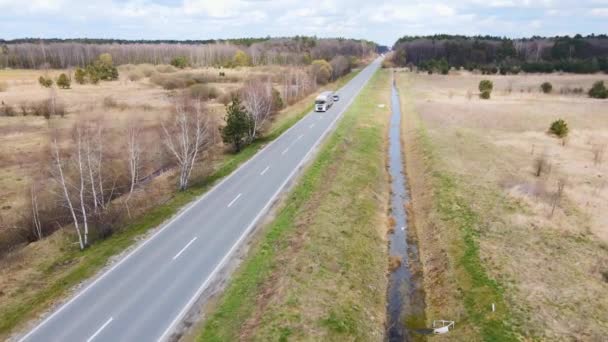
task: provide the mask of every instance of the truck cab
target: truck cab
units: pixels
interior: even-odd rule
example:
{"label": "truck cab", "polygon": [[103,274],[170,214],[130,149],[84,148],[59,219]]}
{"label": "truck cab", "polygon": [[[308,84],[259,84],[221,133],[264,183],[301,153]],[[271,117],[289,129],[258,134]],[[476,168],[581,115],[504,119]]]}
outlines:
{"label": "truck cab", "polygon": [[333,98],[333,92],[329,91],[327,91],[318,95],[315,100],[315,104],[314,108],[316,112],[325,112],[332,106],[334,101]]}

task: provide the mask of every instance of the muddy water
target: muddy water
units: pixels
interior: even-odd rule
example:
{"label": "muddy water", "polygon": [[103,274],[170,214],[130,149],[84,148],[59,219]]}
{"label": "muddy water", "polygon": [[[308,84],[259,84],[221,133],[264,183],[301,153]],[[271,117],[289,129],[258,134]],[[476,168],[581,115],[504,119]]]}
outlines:
{"label": "muddy water", "polygon": [[403,168],[403,158],[401,142],[401,116],[399,95],[393,83],[391,101],[391,107],[392,111],[389,136],[389,172],[392,178],[391,187],[391,214],[396,222],[394,232],[389,235],[389,255],[401,258],[401,266],[390,274],[388,294],[387,315],[388,328],[387,333],[387,340],[391,342],[395,341],[417,341],[425,339],[414,331],[424,327],[425,320],[424,313],[424,293],[422,287],[421,270],[418,251],[413,233],[408,230],[407,212],[405,208],[410,199],[407,188],[407,181]]}

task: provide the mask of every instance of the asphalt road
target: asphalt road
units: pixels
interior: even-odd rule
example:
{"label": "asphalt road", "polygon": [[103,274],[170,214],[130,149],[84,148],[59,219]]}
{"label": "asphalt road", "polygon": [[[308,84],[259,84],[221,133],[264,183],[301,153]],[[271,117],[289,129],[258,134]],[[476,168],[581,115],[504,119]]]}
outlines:
{"label": "asphalt road", "polygon": [[154,341],[167,339],[199,296],[230,257],[241,242],[300,168],[314,152],[315,148],[332,129],[342,114],[380,65],[380,58],[364,69],[338,92],[341,98],[325,113],[311,112],[228,177],[174,218],[155,234],[122,259],[24,336],[20,341],[113,341]]}

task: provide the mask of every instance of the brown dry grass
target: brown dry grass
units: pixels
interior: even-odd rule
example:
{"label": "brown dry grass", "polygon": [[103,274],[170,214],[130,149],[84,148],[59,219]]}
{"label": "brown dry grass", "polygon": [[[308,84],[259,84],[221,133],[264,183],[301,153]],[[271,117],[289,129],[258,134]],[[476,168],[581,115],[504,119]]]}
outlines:
{"label": "brown dry grass", "polygon": [[389,256],[388,264],[388,268],[390,272],[392,272],[396,270],[400,267],[402,262],[402,258],[399,256]]}
{"label": "brown dry grass", "polygon": [[[516,331],[525,337],[552,340],[579,340],[600,341],[608,332],[608,285],[601,273],[608,268],[608,193],[607,185],[608,164],[595,162],[596,148],[608,142],[608,119],[605,102],[574,95],[541,94],[539,85],[548,80],[559,93],[559,88],[590,87],[594,81],[607,78],[601,75],[533,75],[505,76],[400,74],[401,93],[409,93],[404,103],[425,128],[432,143],[441,171],[453,175],[460,185],[462,197],[479,216],[483,226],[479,233],[480,257],[486,269],[505,289],[504,296],[511,311]],[[410,175],[416,217],[427,230],[421,236],[421,246],[430,310],[457,313],[462,310],[458,297],[458,279],[453,276],[450,252],[445,242],[455,238],[441,227],[432,224],[438,221],[427,214],[433,211],[432,186]],[[567,120],[571,132],[567,144],[563,147],[558,140],[546,134],[550,123],[559,118]],[[476,89],[480,79],[491,79],[494,83],[493,99],[486,101],[467,97],[468,92],[477,93]],[[410,150],[408,172],[418,167],[416,174],[423,176],[429,172],[424,163],[425,156],[413,146]],[[552,167],[550,172],[535,177],[535,160],[546,155]],[[552,206],[560,179],[567,179],[567,185],[552,217]],[[414,133],[411,126],[405,137],[415,145]]]}
{"label": "brown dry grass", "polygon": [[[50,90],[39,86],[37,78],[41,75],[47,75],[54,79],[61,73],[73,73],[72,70],[0,70],[0,82],[8,85],[6,91],[0,92],[1,101],[16,108],[19,114],[14,117],[0,117],[0,209],[0,215],[8,226],[23,208],[27,200],[24,195],[24,190],[34,176],[42,176],[47,166],[43,161],[48,147],[50,132],[57,130],[66,134],[76,121],[84,117],[102,119],[107,132],[120,136],[130,120],[141,121],[148,131],[146,139],[154,148],[156,157],[160,158],[161,148],[155,130],[161,119],[165,117],[171,108],[171,98],[175,92],[165,90],[151,82],[145,75],[154,75],[159,73],[152,65],[129,66],[120,66],[121,71],[119,81],[101,82],[97,85],[80,85],[73,81],[71,89],[55,89],[58,101],[66,105],[68,115],[64,118],[54,117],[47,121],[42,117],[30,116],[21,116],[19,106],[24,103],[30,103],[46,99],[50,96]],[[273,66],[263,67],[242,68],[231,70],[221,69],[226,73],[225,82],[220,83],[219,69],[213,68],[190,69],[161,75],[175,75],[181,74],[203,75],[215,82],[209,84],[222,94],[226,94],[238,89],[241,83],[235,81],[242,80],[255,75],[278,75],[285,72],[288,67]],[[301,101],[280,113],[278,122],[297,114],[309,105],[309,101]],[[220,121],[224,113],[224,105],[216,99],[205,102]],[[160,166],[157,159],[143,173],[152,172]],[[140,72],[143,77],[131,82],[129,75],[133,72]]]}

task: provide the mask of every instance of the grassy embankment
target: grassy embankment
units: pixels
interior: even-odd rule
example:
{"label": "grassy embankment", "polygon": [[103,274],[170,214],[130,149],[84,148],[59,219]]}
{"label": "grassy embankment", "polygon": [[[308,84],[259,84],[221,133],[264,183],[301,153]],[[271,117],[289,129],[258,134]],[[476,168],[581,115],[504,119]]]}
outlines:
{"label": "grassy embankment", "polygon": [[[388,199],[388,177],[385,167],[386,138],[389,119],[390,78],[388,72],[380,71],[372,79],[344,116],[336,130],[322,147],[318,157],[307,169],[272,222],[264,229],[263,234],[239,269],[202,328],[197,339],[201,341],[269,340],[380,341],[384,336],[384,329],[387,279],[386,214]],[[377,107],[381,103],[387,104],[384,108]]]}
{"label": "grassy embankment", "polygon": [[[577,88],[588,89],[599,76],[558,74],[495,76],[454,73],[447,75],[400,73],[400,87],[404,96],[403,103],[410,126],[406,126],[407,167],[414,194],[414,204],[424,266],[429,318],[456,319],[457,330],[446,338],[470,340],[508,340],[516,337],[522,340],[553,340],[600,341],[607,334],[608,290],[608,199],[606,175],[608,164],[602,161],[608,135],[608,119],[605,115],[605,102],[571,92]],[[567,122],[570,130],[566,144],[547,132],[551,122],[560,118]],[[481,79],[489,79],[495,84],[491,100],[479,100],[476,89]],[[554,91],[548,95],[540,91],[540,84],[546,81],[553,83]],[[491,313],[491,305],[496,300],[496,313]],[[537,167],[544,164],[540,175]]]}
{"label": "grassy embankment", "polygon": [[[42,242],[55,246],[28,246],[41,253],[52,252],[52,255],[48,255],[45,262],[32,272],[34,276],[24,279],[19,289],[8,298],[0,309],[0,339],[8,337],[11,332],[46,309],[66,295],[72,287],[93,276],[106,265],[112,257],[124,251],[135,243],[142,236],[151,229],[157,227],[177,213],[181,209],[207,191],[221,179],[227,176],[255,154],[266,144],[275,139],[305,116],[312,108],[312,100],[308,97],[281,112],[280,116],[273,123],[269,134],[243,149],[239,154],[222,156],[215,171],[203,180],[194,184],[186,191],[174,193],[166,203],[153,209],[110,237],[91,246],[84,251],[77,250],[72,235],[60,232]],[[337,89],[350,81],[359,71],[354,71],[324,88]]]}
{"label": "grassy embankment", "polygon": [[[445,166],[434,142],[416,111],[414,94],[411,90],[412,82],[410,76],[399,73],[397,78],[401,96],[401,105],[405,118],[403,122],[404,141],[406,148],[406,170],[411,187],[414,224],[418,232],[419,243],[425,278],[424,283],[427,295],[427,316],[429,320],[438,319],[455,320],[457,330],[441,339],[456,340],[512,341],[516,338],[510,322],[511,316],[505,302],[501,285],[488,274],[480,257],[478,237],[479,231],[484,224],[485,214],[474,209],[470,202],[470,193],[464,190],[467,185],[449,170]],[[496,305],[496,312],[491,311],[492,302]]]}

